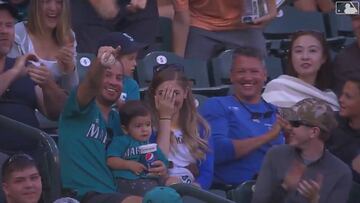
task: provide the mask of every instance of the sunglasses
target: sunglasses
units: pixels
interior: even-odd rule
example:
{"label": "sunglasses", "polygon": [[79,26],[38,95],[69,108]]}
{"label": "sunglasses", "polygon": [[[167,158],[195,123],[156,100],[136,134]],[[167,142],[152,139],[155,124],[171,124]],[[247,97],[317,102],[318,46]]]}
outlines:
{"label": "sunglasses", "polygon": [[311,125],[303,121],[289,121],[290,125],[293,127],[297,128],[301,126],[314,127],[314,125]]}
{"label": "sunglasses", "polygon": [[271,118],[274,112],[272,111],[268,111],[263,113],[257,112],[253,112],[249,110],[248,111],[251,115],[251,119],[253,120],[266,119]]}
{"label": "sunglasses", "polygon": [[268,119],[272,117],[274,113],[274,111],[270,105],[264,100],[262,99],[267,107],[272,110],[269,110],[265,112],[258,112],[252,111],[239,99],[235,96],[235,97],[244,108],[250,115],[250,119],[254,121],[259,122],[261,118],[262,119]]}
{"label": "sunglasses", "polygon": [[153,73],[155,74],[160,72],[166,69],[172,69],[176,71],[184,72],[184,67],[183,65],[174,63],[175,64],[159,64],[154,66],[153,69]]}

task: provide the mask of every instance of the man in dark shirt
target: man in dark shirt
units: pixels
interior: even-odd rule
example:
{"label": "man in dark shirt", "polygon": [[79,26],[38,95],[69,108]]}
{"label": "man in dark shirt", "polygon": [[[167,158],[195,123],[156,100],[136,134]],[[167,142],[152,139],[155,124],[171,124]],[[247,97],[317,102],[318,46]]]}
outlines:
{"label": "man in dark shirt", "polygon": [[[32,61],[37,61],[36,55],[28,54],[15,59],[9,58],[6,57],[12,46],[14,39],[14,26],[17,13],[15,9],[8,3],[0,2],[0,87],[0,114],[29,125],[33,127],[40,127],[35,116],[35,109],[39,109],[46,116],[51,119],[56,120],[59,116],[67,97],[64,91],[58,87],[56,83],[51,79],[49,70],[43,65],[36,67],[29,62]],[[8,143],[19,144],[15,137],[11,136],[11,132],[5,132],[0,126],[0,136],[8,136],[9,139],[2,139],[8,141],[6,143],[2,142],[1,145],[7,147],[7,143]]]}
{"label": "man in dark shirt", "polygon": [[331,132],[331,136],[327,144],[328,149],[334,154],[350,166],[353,172],[353,180],[360,183],[360,76],[357,78],[351,78],[346,81],[341,95],[339,99],[340,106],[339,117],[339,126]]}

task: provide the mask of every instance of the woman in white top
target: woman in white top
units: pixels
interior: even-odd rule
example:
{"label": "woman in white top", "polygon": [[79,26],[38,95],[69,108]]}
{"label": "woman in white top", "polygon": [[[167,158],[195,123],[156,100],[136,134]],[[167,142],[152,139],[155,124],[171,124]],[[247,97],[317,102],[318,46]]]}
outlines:
{"label": "woman in white top", "polygon": [[300,31],[293,34],[291,41],[288,59],[287,75],[282,75],[268,83],[265,88],[264,92],[262,96],[268,102],[280,107],[291,107],[296,103],[306,98],[313,97],[321,99],[327,102],[331,106],[333,110],[338,111],[339,107],[338,101],[336,95],[329,89],[332,81],[332,76],[330,66],[330,55],[323,34],[315,31]]}
{"label": "woman in white top", "polygon": [[14,58],[27,53],[33,53],[38,57],[40,62],[44,64],[49,69],[57,83],[65,90],[70,91],[74,86],[78,85],[79,81],[75,65],[76,43],[74,34],[71,29],[70,18],[69,0],[31,0],[29,7],[29,14],[27,22],[20,22],[15,25],[15,41],[11,51],[7,56]]}

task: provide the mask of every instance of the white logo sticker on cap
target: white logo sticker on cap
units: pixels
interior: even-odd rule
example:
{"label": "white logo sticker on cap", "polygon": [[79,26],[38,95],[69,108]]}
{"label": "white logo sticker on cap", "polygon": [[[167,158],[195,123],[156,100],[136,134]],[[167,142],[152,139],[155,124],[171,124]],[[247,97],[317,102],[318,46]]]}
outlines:
{"label": "white logo sticker on cap", "polygon": [[167,63],[167,59],[164,55],[160,55],[156,57],[156,62],[159,64],[166,64]]}
{"label": "white logo sticker on cap", "polygon": [[80,60],[80,64],[85,67],[86,67],[90,66],[91,62],[91,60],[87,57],[81,57]]}

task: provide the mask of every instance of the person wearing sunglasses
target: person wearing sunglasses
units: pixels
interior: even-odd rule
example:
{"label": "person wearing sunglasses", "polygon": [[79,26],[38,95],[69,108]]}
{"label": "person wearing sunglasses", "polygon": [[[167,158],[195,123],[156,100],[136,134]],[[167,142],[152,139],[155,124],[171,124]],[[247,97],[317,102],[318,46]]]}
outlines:
{"label": "person wearing sunglasses", "polygon": [[292,111],[284,118],[289,122],[285,130],[289,135],[289,140],[288,144],[275,147],[268,151],[265,158],[256,182],[255,191],[253,195],[252,203],[283,203],[287,202],[310,203],[346,203],[352,184],[352,176],[349,167],[343,162],[332,154],[326,149],[325,144],[330,135],[330,131],[336,127],[337,123],[334,112],[326,102],[315,98],[308,98],[296,103],[290,110]]}
{"label": "person wearing sunglasses", "polygon": [[329,150],[346,163],[352,168],[353,176],[353,180],[358,183],[360,183],[360,76],[352,76],[346,81],[341,95],[339,98],[340,108],[338,120],[339,122],[339,126],[331,132],[331,136],[327,143]]}
{"label": "person wearing sunglasses", "polygon": [[214,140],[215,163],[214,178],[214,184],[221,188],[224,184],[236,187],[245,181],[253,179],[258,172],[265,154],[272,146],[284,143],[284,138],[281,132],[282,126],[282,119],[277,119],[276,112],[276,107],[268,103],[262,99],[261,94],[262,88],[266,80],[267,75],[262,56],[260,52],[254,48],[244,47],[234,50],[233,60],[230,75],[230,79],[234,89],[234,95],[209,98],[201,107],[200,112],[209,123],[211,127],[211,135]]}
{"label": "person wearing sunglasses", "polygon": [[42,190],[42,186],[41,177],[39,171],[35,162],[32,157],[26,154],[19,154],[21,153],[10,156],[3,164],[1,173],[2,181],[2,188],[4,192],[6,201],[8,203],[38,203],[41,196]]}
{"label": "person wearing sunglasses", "polygon": [[286,70],[286,74],[282,75],[266,84],[264,92],[262,96],[266,101],[279,107],[290,107],[299,101],[306,98],[315,97],[325,101],[336,111],[340,110],[336,95],[331,89],[332,77],[330,55],[326,44],[326,40],[321,32],[313,31],[298,31],[291,36],[290,49],[288,53],[288,66]]}
{"label": "person wearing sunglasses", "polygon": [[[126,202],[133,203],[140,202],[142,198],[135,196],[131,196],[116,192],[117,188],[112,174],[106,163],[106,153],[107,147],[111,139],[111,134],[114,136],[122,136],[119,114],[112,106],[118,100],[123,88],[123,83],[124,71],[120,61],[121,51],[121,47],[117,46],[101,46],[98,51],[97,56],[89,69],[85,78],[80,84],[78,88],[72,91],[61,115],[59,126],[59,143],[61,167],[62,183],[65,188],[72,189],[77,191],[77,199],[87,203],[113,203]],[[149,169],[149,172],[159,174],[166,176],[166,167],[160,160],[153,162],[153,167]]]}

